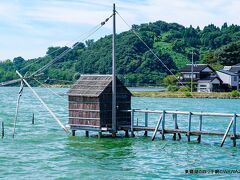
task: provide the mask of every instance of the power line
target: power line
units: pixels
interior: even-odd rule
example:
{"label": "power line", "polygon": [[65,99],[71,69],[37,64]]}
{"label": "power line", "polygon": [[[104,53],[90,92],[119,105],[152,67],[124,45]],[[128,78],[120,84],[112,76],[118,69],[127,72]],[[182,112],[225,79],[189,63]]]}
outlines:
{"label": "power line", "polygon": [[39,81],[35,78],[34,79],[35,81],[47,89],[53,94],[62,99],[65,101],[67,101],[66,98],[64,98],[55,92],[53,91],[44,84]]}
{"label": "power line", "polygon": [[[34,64],[35,64],[41,60],[41,58],[37,59],[39,60],[34,61],[26,66],[20,69],[19,71],[22,71],[26,69]],[[93,31],[101,25],[99,24],[97,25],[87,32],[83,33],[80,37],[79,35],[79,38],[85,37],[83,36],[87,35],[88,32],[92,32]],[[57,52],[63,48],[61,47],[58,48],[47,55],[44,57],[47,57]],[[71,45],[69,44],[72,44],[76,42],[75,40],[72,41],[64,45],[63,47],[67,47]]]}
{"label": "power line", "polygon": [[[59,55],[56,57],[51,61],[42,67],[37,70],[38,71],[33,72],[30,76],[31,77],[35,75],[44,71],[45,70],[53,64],[58,61],[73,49],[81,43],[81,42],[86,40],[100,29],[101,27],[105,25],[108,20],[114,15],[112,14],[102,22],[90,30],[89,33],[84,33],[84,35],[86,34],[87,36],[80,41],[76,43],[71,47],[73,48],[69,48],[64,51]],[[47,55],[49,56],[56,52],[60,50],[62,48],[58,48],[58,49],[54,51]],[[40,60],[37,60],[37,61],[31,64],[32,65],[38,62]],[[28,66],[21,69],[21,70],[25,69],[31,65],[28,65]]]}
{"label": "power line", "polygon": [[156,54],[146,43],[135,30],[134,31],[131,27],[126,21],[119,13],[117,10],[117,13],[122,20],[130,29],[140,40],[148,49],[161,63],[174,77],[181,85],[185,87],[185,86],[178,78],[166,65]]}

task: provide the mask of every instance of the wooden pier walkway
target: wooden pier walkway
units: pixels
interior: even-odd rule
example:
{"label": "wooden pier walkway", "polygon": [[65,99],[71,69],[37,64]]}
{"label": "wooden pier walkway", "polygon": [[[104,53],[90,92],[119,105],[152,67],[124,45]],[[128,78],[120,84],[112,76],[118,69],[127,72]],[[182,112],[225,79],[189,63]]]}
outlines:
{"label": "wooden pier walkway", "polygon": [[[152,140],[154,140],[158,131],[161,135],[161,139],[164,140],[165,138],[165,134],[173,134],[173,140],[181,139],[183,134],[185,134],[189,143],[191,140],[191,136],[197,136],[197,142],[200,143],[201,141],[202,135],[217,136],[222,136],[222,140],[220,143],[221,148],[228,136],[233,142],[233,146],[236,147],[236,139],[240,139],[240,134],[237,134],[237,118],[240,117],[240,114],[220,113],[198,112],[179,111],[151,110],[131,109],[133,110],[126,110],[123,112],[131,112],[131,126],[124,126],[118,127],[119,130],[123,130],[126,132],[126,136],[128,136],[128,131],[131,131],[131,136],[135,136],[133,132],[140,131],[144,131],[144,135],[147,136],[149,131],[153,131]],[[203,117],[212,117],[224,117],[230,120],[226,119],[229,123],[225,131],[221,132],[207,131],[203,131]],[[180,129],[178,125],[178,115],[186,115],[188,119],[187,118],[188,124],[184,129]],[[149,114],[159,114],[159,118],[155,127],[153,126],[149,126]],[[143,119],[144,123],[143,127],[138,125],[138,118],[136,122],[135,113],[144,113]],[[192,122],[193,116],[199,117],[197,130],[192,130],[193,128]],[[172,129],[167,127],[166,124],[170,120],[166,118],[167,113],[168,114],[172,115],[171,122],[169,122],[175,126]],[[232,133],[229,133],[231,129],[232,127]],[[207,119],[210,120],[212,119]]]}

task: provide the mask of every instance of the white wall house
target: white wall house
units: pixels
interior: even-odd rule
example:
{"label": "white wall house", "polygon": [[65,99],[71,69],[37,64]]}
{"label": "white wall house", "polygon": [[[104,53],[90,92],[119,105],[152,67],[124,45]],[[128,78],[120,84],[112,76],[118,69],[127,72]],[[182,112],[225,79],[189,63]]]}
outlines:
{"label": "white wall house", "polygon": [[239,82],[239,78],[238,74],[230,72],[231,71],[222,70],[218,70],[220,71],[216,71],[217,74],[220,79],[222,80],[223,84],[228,84],[229,86],[236,87],[238,88]]}
{"label": "white wall house", "polygon": [[197,92],[211,92],[215,89],[219,88],[220,84],[221,84],[221,80],[218,77],[214,77],[209,79],[203,80],[198,80]]}

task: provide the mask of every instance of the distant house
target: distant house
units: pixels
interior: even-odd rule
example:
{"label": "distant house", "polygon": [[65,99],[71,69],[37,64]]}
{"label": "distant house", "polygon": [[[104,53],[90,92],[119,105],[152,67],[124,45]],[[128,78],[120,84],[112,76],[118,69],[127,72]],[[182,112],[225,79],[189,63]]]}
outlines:
{"label": "distant house", "polygon": [[205,64],[194,64],[192,67],[192,64],[187,64],[187,65],[180,69],[180,81],[181,83],[186,85],[190,85],[191,81],[191,77],[192,77],[195,89],[197,89],[198,92],[207,92],[218,91],[221,84],[221,79],[217,77],[217,76],[214,70],[209,65]]}
{"label": "distant house", "polygon": [[223,85],[225,85],[229,86],[233,89],[238,89],[239,91],[240,79],[240,64],[235,64],[237,65],[229,66],[223,66],[225,67],[221,70],[217,71],[217,75],[220,77],[223,82]]}
{"label": "distant house", "polygon": [[198,80],[197,88],[197,92],[215,92],[220,90],[221,88],[221,86],[222,82],[220,78],[216,76],[212,76],[202,79]]}
{"label": "distant house", "polygon": [[[69,124],[72,131],[81,130],[85,130],[87,131],[92,130],[100,132],[104,129],[112,129],[112,75],[81,75],[80,79],[74,84],[68,92],[69,104]],[[129,127],[131,120],[131,113],[127,112],[122,112],[122,110],[131,109],[131,93],[121,82],[118,78],[116,79],[117,93],[116,101],[117,107],[117,127],[124,125]]]}
{"label": "distant house", "polygon": [[205,64],[194,64],[193,67],[193,72],[192,71],[192,64],[187,64],[187,65],[180,69],[181,77],[181,81],[183,82],[187,82],[191,81],[191,78],[192,72],[193,74],[193,80],[196,81],[200,79],[206,78],[210,76],[211,76],[212,73],[214,73],[214,71],[209,65]]}

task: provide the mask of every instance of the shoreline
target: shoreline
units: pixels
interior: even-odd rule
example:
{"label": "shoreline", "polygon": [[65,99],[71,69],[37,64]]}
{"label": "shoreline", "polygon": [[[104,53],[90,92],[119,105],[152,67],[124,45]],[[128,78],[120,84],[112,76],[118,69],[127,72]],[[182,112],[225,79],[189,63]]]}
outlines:
{"label": "shoreline", "polygon": [[192,94],[189,92],[166,92],[139,92],[135,91],[137,92],[132,92],[133,96],[136,97],[154,97],[171,98],[198,98],[221,99],[240,99],[240,97],[234,97],[228,92],[219,92],[207,93],[203,93],[193,92]]}
{"label": "shoreline", "polygon": [[[131,91],[133,97],[152,97],[171,98],[196,98],[215,99],[240,99],[240,96],[232,96],[231,92],[214,92],[208,93],[192,92],[194,93],[188,92],[181,92],[175,91],[177,92],[163,91]],[[42,86],[37,86],[35,87],[46,88],[69,88],[72,86],[70,85],[61,85],[57,84],[59,85],[47,85],[46,87]],[[9,86],[12,87],[19,87],[17,86]],[[10,87],[8,86],[1,86],[4,87]],[[144,87],[139,87],[142,88]]]}

